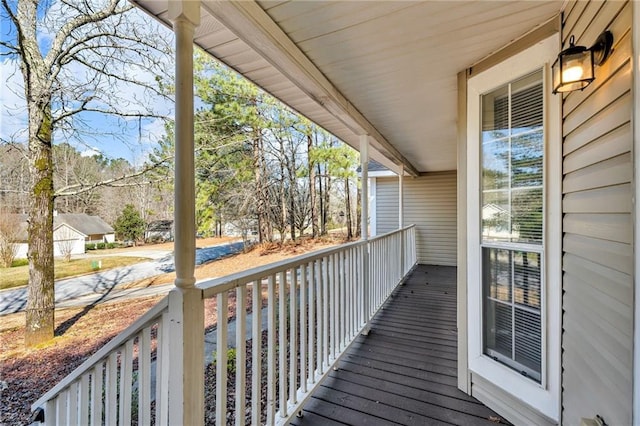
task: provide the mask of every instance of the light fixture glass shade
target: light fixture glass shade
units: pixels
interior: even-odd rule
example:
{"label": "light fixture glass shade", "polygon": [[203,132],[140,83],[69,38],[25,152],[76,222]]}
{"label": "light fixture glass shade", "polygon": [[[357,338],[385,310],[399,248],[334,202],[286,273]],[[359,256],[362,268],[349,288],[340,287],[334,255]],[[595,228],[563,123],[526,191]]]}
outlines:
{"label": "light fixture glass shade", "polygon": [[572,36],[570,40],[570,46],[561,52],[552,67],[553,83],[553,93],[564,92],[568,92],[576,90],[582,90],[590,84],[594,79],[594,70],[593,51],[583,46],[574,46],[574,37]]}

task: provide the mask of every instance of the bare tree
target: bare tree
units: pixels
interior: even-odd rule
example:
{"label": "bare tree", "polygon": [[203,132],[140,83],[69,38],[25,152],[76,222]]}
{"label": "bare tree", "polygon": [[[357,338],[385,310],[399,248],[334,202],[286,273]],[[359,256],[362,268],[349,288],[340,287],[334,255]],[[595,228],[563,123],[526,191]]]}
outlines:
{"label": "bare tree", "polygon": [[[143,24],[135,23],[130,12],[133,6],[123,0],[76,0],[57,2],[30,0],[1,0],[2,19],[12,27],[6,33],[14,36],[7,41],[1,39],[2,53],[18,60],[24,83],[24,96],[28,113],[28,156],[30,177],[32,181],[29,214],[28,242],[29,276],[25,342],[29,347],[52,338],[54,328],[53,211],[54,199],[52,143],[55,132],[66,139],[82,140],[82,135],[94,132],[86,113],[100,113],[120,117],[124,126],[128,117],[157,117],[154,111],[148,110],[150,96],[161,95],[156,88],[154,77],[165,73],[165,54],[170,50],[162,38],[156,36],[162,32],[147,20]],[[127,86],[127,96],[115,90],[119,86]],[[48,35],[46,44],[40,42],[42,34]],[[60,194],[68,194],[73,188],[63,188]],[[131,100],[131,92],[140,94]]]}
{"label": "bare tree", "polygon": [[19,215],[11,214],[4,212],[0,212],[0,266],[6,268],[11,267],[11,266],[17,255],[20,232],[21,232]]}
{"label": "bare tree", "polygon": [[28,171],[28,162],[25,147],[21,144],[15,144],[3,142],[0,145],[0,205],[6,213],[18,213],[27,214],[29,203],[28,194],[31,183]]}
{"label": "bare tree", "polygon": [[[314,139],[310,130],[307,130],[306,134],[307,140],[307,156],[309,176],[309,196],[312,233],[312,238],[317,238],[319,234],[318,219],[316,188],[316,168],[311,153],[314,146]],[[315,135],[317,138],[317,133]]]}

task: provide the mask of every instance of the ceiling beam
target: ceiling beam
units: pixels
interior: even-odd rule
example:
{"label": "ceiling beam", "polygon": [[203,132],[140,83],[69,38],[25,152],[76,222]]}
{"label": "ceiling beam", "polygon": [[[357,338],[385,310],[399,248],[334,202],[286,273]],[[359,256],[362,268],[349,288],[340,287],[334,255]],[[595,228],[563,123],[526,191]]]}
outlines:
{"label": "ceiling beam", "polygon": [[396,164],[404,164],[406,171],[413,176],[418,176],[419,172],[367,119],[323,74],[261,7],[253,1],[204,0],[202,4],[203,9],[214,17],[273,66],[301,90],[342,122],[356,134],[370,136],[373,147]]}

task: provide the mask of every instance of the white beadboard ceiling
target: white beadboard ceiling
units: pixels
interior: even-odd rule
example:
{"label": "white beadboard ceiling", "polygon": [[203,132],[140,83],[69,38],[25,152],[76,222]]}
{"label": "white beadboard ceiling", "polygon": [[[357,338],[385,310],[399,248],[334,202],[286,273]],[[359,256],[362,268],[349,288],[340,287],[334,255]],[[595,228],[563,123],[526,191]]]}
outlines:
{"label": "white beadboard ceiling", "polygon": [[[361,133],[372,137],[372,156],[388,167],[404,162],[412,173],[453,170],[456,166],[457,73],[551,19],[560,12],[563,1],[298,1],[241,1],[237,2],[202,0],[201,24],[196,30],[195,43],[284,102],[354,147],[358,149]],[[135,4],[168,25],[168,0],[133,0]]]}

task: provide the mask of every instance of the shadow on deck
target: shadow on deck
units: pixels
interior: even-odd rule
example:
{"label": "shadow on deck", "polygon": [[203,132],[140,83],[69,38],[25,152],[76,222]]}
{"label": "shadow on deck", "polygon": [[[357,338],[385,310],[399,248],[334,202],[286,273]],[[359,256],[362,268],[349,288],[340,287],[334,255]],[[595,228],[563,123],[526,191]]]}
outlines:
{"label": "shadow on deck", "polygon": [[442,424],[473,425],[505,423],[497,414],[475,399],[457,389],[456,284],[456,267],[420,266],[416,268],[404,285],[399,287],[372,321],[372,329],[368,336],[359,336],[344,354],[336,369],[329,374],[304,407],[302,418],[295,418],[291,423],[298,426],[343,424],[358,425],[385,425],[390,424],[421,425]]}

